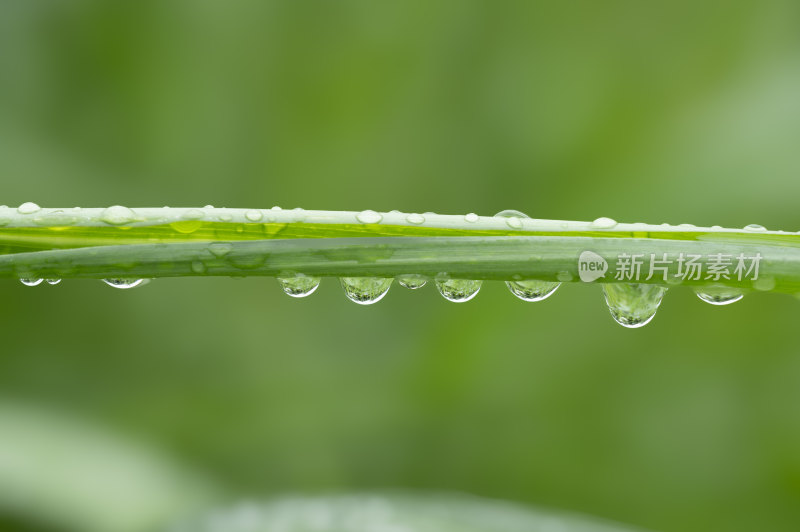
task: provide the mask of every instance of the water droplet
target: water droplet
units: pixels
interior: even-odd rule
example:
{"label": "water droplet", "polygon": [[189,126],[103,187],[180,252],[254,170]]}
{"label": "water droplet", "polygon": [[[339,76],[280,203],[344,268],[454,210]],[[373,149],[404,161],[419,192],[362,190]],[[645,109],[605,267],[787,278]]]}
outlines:
{"label": "water droplet", "polygon": [[403,275],[397,277],[398,283],[405,288],[409,289],[414,290],[421,288],[426,285],[428,279],[424,276],[415,274],[409,274]]}
{"label": "water droplet", "polygon": [[260,212],[262,211],[254,210],[250,210],[246,212],[245,217],[248,220],[252,222],[257,222],[262,220],[263,216],[264,215]]}
{"label": "water droplet", "polygon": [[22,204],[17,208],[18,213],[23,214],[32,214],[37,212],[41,210],[41,208],[38,204],[31,202],[26,202]]}
{"label": "water droplet", "polygon": [[426,218],[422,215],[417,213],[411,213],[413,214],[409,214],[406,218],[407,222],[412,224],[419,225],[424,223]]}
{"label": "water droplet", "polygon": [[742,292],[737,290],[726,287],[704,287],[701,289],[697,289],[695,293],[701,300],[713,305],[726,305],[734,303],[740,300],[744,297]]}
{"label": "water droplet", "polygon": [[197,220],[187,220],[185,221],[180,221],[171,223],[170,226],[178,232],[184,234],[189,234],[193,233],[201,228],[204,222]]}
{"label": "water droplet", "polygon": [[436,287],[441,295],[450,302],[465,302],[474,298],[478,293],[482,284],[482,280],[446,279],[437,279],[435,282]]}
{"label": "water droplet", "polygon": [[614,227],[618,224],[616,221],[610,218],[606,217],[601,217],[594,220],[591,224],[592,228],[599,229],[609,229]]}
{"label": "water droplet", "polygon": [[644,284],[615,283],[602,285],[606,302],[614,320],[621,325],[628,328],[637,328],[648,324],[654,317],[662,301],[667,289],[658,285]]}
{"label": "water droplet", "polygon": [[189,209],[183,213],[182,218],[188,220],[201,220],[205,218],[205,214],[202,210],[198,209]]}
{"label": "water droplet", "polygon": [[536,280],[522,280],[520,281],[507,281],[506,284],[513,295],[524,301],[534,302],[543,300],[549,297],[558,289],[561,284],[560,282],[552,282]]}
{"label": "water droplet", "polygon": [[210,244],[208,250],[215,256],[219,258],[223,257],[228,254],[233,250],[233,245],[229,243],[225,242],[216,242]]}
{"label": "water droplet", "polygon": [[280,211],[282,210],[281,207],[277,206],[273,206],[271,209],[271,210],[276,211]]}
{"label": "water droplet", "polygon": [[102,279],[106,284],[112,287],[120,289],[129,289],[134,288],[143,284],[145,280],[143,279],[132,279],[112,278],[107,279]]}
{"label": "water droplet", "polygon": [[36,286],[42,283],[44,279],[36,278],[21,278],[20,281],[23,285],[31,287]]}
{"label": "water droplet", "polygon": [[106,208],[100,215],[100,220],[112,225],[121,225],[129,223],[136,220],[136,214],[129,208],[117,205]]}
{"label": "water droplet", "polygon": [[232,215],[228,214],[222,214],[218,216],[218,219],[223,222],[228,222],[232,221],[233,218]]}
{"label": "water droplet", "polygon": [[748,224],[744,229],[751,232],[762,232],[767,231],[767,228],[761,225],[755,224]]}
{"label": "water droplet", "polygon": [[378,213],[374,211],[370,210],[365,210],[356,215],[357,220],[362,223],[367,224],[376,224],[381,222],[382,216]]}
{"label": "water droplet", "polygon": [[529,219],[529,216],[522,212],[510,209],[509,209],[498,212],[495,216],[496,217],[506,218],[506,223],[510,228],[515,229],[521,229],[523,226],[522,219]]}
{"label": "water droplet", "polygon": [[310,295],[316,291],[320,284],[322,278],[308,276],[301,274],[290,277],[278,277],[277,280],[283,291],[288,295],[292,297],[299,298],[305,297]]}
{"label": "water droplet", "polygon": [[466,221],[470,223],[474,223],[479,221],[479,216],[475,213],[469,213],[465,215],[465,221]]}
{"label": "water droplet", "polygon": [[776,285],[776,279],[773,277],[763,277],[763,276],[753,281],[753,286],[756,290],[761,291],[770,291],[774,289]]}
{"label": "water droplet", "polygon": [[205,264],[202,261],[196,260],[192,262],[191,267],[192,272],[193,272],[197,274],[202,274],[206,272],[207,268]]}
{"label": "water droplet", "polygon": [[45,279],[45,282],[50,285],[58,285],[63,280],[59,279]]}
{"label": "water droplet", "polygon": [[365,277],[344,277],[339,279],[348,299],[356,303],[364,305],[374,304],[382,299],[386,294],[391,286],[393,279],[389,278]]}

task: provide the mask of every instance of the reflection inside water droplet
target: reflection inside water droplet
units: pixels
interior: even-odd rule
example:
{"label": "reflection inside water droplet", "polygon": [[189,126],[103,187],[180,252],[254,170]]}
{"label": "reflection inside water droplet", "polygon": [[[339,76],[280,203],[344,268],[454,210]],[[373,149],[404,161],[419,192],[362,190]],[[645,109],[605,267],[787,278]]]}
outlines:
{"label": "reflection inside water droplet", "polygon": [[459,303],[469,301],[477,295],[482,285],[482,280],[448,279],[436,279],[435,285],[440,294],[449,301]]}
{"label": "reflection inside water droplet", "polygon": [[507,281],[506,284],[513,295],[524,301],[532,302],[541,301],[549,297],[558,289],[561,284],[560,282],[553,282],[534,280],[522,280],[520,281]]}
{"label": "reflection inside water droplet", "polygon": [[393,278],[363,277],[342,277],[340,281],[347,298],[356,303],[363,305],[368,305],[373,304],[381,300],[389,290],[393,281]]}
{"label": "reflection inside water droplet", "polygon": [[277,280],[283,291],[289,296],[297,298],[302,298],[310,295],[316,291],[320,284],[322,278],[307,276],[302,274],[298,274],[290,277],[278,277]]}
{"label": "reflection inside water droplet", "polygon": [[606,302],[610,312],[615,321],[626,328],[637,328],[648,324],[654,317],[659,307],[667,289],[658,285],[644,284],[615,283],[602,285]]}
{"label": "reflection inside water droplet", "polygon": [[414,290],[421,288],[426,284],[428,279],[424,276],[415,274],[409,274],[403,275],[397,277],[398,283],[405,288],[409,289]]}

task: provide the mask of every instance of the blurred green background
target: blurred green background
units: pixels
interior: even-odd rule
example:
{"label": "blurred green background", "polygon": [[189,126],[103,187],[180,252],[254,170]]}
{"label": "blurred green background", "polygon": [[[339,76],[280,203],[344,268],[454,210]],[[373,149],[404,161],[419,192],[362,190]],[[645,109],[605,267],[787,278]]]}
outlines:
{"label": "blurred green background", "polygon": [[[155,505],[170,516],[187,507],[276,494],[368,491],[389,488],[456,491],[587,513],[660,531],[795,531],[800,519],[800,346],[796,330],[800,303],[787,296],[756,294],[727,309],[705,305],[687,290],[673,289],[653,323],[642,330],[623,330],[609,316],[597,287],[565,285],[547,302],[526,305],[497,283],[487,283],[473,303],[448,304],[430,287],[414,293],[395,287],[380,304],[365,308],[349,303],[333,279],[306,301],[284,297],[273,279],[177,279],[124,293],[87,280],[34,289],[4,280],[0,295],[0,531],[146,530]],[[713,224],[797,230],[800,177],[800,5],[796,0],[748,2],[270,1],[265,2],[181,1],[114,2],[7,0],[0,5],[0,204],[36,201],[44,206],[223,206],[493,214],[510,207],[540,218]]]}

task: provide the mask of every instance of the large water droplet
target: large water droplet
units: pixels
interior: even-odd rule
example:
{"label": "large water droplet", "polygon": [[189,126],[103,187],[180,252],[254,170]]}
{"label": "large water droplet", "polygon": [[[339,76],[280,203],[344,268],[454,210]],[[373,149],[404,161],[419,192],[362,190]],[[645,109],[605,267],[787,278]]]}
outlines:
{"label": "large water droplet", "polygon": [[382,215],[374,211],[370,210],[366,210],[357,214],[356,217],[359,222],[366,224],[375,224],[380,223],[382,219]]}
{"label": "large water droplet", "polygon": [[520,211],[509,209],[498,212],[495,216],[496,217],[506,218],[506,223],[510,228],[515,229],[521,229],[523,225],[522,219],[529,219],[530,217],[524,213]]}
{"label": "large water droplet", "polygon": [[421,288],[426,284],[428,279],[424,276],[415,274],[409,274],[403,275],[397,277],[398,283],[405,288],[409,289],[414,290]]}
{"label": "large water droplet", "polygon": [[365,277],[344,277],[339,279],[348,299],[356,303],[363,305],[373,304],[381,300],[386,294],[391,286],[393,279],[391,278]]}
{"label": "large water droplet", "polygon": [[129,223],[136,219],[136,214],[129,208],[117,205],[104,209],[100,216],[100,220],[112,225],[121,225]]}
{"label": "large water droplet", "polygon": [[38,204],[31,202],[26,202],[22,204],[17,208],[18,213],[23,214],[32,214],[37,212],[41,210],[41,208]]}
{"label": "large water droplet", "polygon": [[615,220],[607,217],[601,217],[594,220],[591,224],[592,228],[599,229],[609,229],[614,227],[618,224]]}
{"label": "large water droplet", "polygon": [[667,289],[658,285],[645,284],[613,283],[615,284],[603,284],[603,290],[606,302],[614,320],[621,325],[628,328],[636,328],[644,326],[652,320],[656,313]]}
{"label": "large water droplet", "polygon": [[697,289],[695,294],[703,301],[713,305],[726,305],[734,303],[740,300],[744,297],[742,292],[737,290],[726,287],[704,287],[701,289]]}
{"label": "large water droplet", "polygon": [[245,214],[245,218],[249,221],[254,222],[258,222],[262,220],[263,219],[263,215],[261,211],[257,210],[248,210]]}
{"label": "large water droplet", "polygon": [[20,281],[23,285],[31,287],[36,286],[42,283],[44,279],[36,278],[21,278]]}
{"label": "large water droplet", "polygon": [[50,285],[58,285],[63,280],[59,279],[52,278],[50,279],[45,279],[45,282]]}
{"label": "large water droplet", "polygon": [[415,225],[419,225],[424,223],[426,218],[422,215],[417,213],[411,213],[413,214],[409,214],[406,218],[407,222]]}
{"label": "large water droplet", "polygon": [[437,279],[435,282],[436,287],[441,295],[450,302],[465,302],[474,298],[478,293],[482,284],[482,280],[448,279]]}
{"label": "large water droplet", "polygon": [[475,223],[479,221],[479,216],[475,213],[469,213],[465,215],[465,221],[471,223]]}
{"label": "large water droplet", "polygon": [[300,298],[308,296],[315,292],[320,285],[321,279],[317,277],[306,276],[302,274],[291,277],[278,277],[277,280],[283,291],[291,297]]}
{"label": "large water droplet", "polygon": [[102,279],[106,284],[112,287],[120,289],[129,289],[134,288],[143,284],[146,279],[132,279],[112,278],[107,279]]}
{"label": "large water droplet", "polygon": [[757,224],[750,224],[744,227],[744,229],[751,232],[763,232],[767,231],[767,228],[761,225]]}
{"label": "large water droplet", "polygon": [[558,289],[561,284],[560,282],[552,282],[536,280],[522,280],[520,281],[507,281],[506,284],[513,295],[524,301],[532,302],[541,301],[549,297]]}

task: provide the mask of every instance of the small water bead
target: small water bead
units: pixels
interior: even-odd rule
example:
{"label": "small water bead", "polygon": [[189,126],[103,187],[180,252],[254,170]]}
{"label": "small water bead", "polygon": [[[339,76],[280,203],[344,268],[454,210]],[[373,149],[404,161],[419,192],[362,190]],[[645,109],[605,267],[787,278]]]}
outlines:
{"label": "small water bead", "polygon": [[767,231],[767,228],[761,225],[755,224],[750,224],[746,226],[745,225],[744,229],[751,232],[763,232]]}
{"label": "small water bead", "polygon": [[615,220],[607,217],[601,217],[594,220],[591,224],[592,228],[599,229],[610,229],[614,227],[618,224]]}
{"label": "small water bead", "polygon": [[403,275],[397,277],[398,283],[405,288],[409,289],[414,290],[421,288],[426,285],[428,280],[425,276],[414,274],[409,274]]}
{"label": "small water bead", "polygon": [[261,211],[255,210],[248,210],[245,214],[245,218],[249,221],[254,222],[258,222],[262,220],[263,219],[263,215]]}
{"label": "small water bead", "polygon": [[136,221],[136,214],[129,208],[122,206],[116,205],[107,208],[103,210],[100,216],[100,220],[111,225],[121,225]]}
{"label": "small water bead", "polygon": [[196,260],[191,263],[191,271],[197,274],[202,274],[206,272],[207,268],[205,264],[202,261]]}
{"label": "small water bead", "polygon": [[32,214],[37,212],[41,210],[41,208],[38,204],[31,202],[26,202],[22,204],[17,208],[18,213],[27,215],[28,214]]}
{"label": "small water bead", "polygon": [[517,281],[507,281],[506,285],[513,295],[524,301],[532,302],[541,301],[549,297],[561,286],[561,282],[552,282],[536,280],[521,280]]}
{"label": "small water bead", "polygon": [[413,214],[409,214],[406,218],[407,222],[412,224],[419,225],[424,223],[426,218],[422,215],[417,213],[411,213]]}
{"label": "small water bead", "polygon": [[103,279],[106,284],[114,288],[121,289],[129,289],[137,287],[141,285],[145,282],[145,279],[131,279],[113,278]]}
{"label": "small water bead", "polygon": [[54,286],[59,284],[63,280],[59,279],[45,279],[45,282],[50,285]]}
{"label": "small water bead", "polygon": [[442,296],[449,301],[458,303],[470,301],[478,294],[482,284],[482,280],[446,279],[436,279],[435,284],[437,289]]}
{"label": "small water bead", "polygon": [[381,214],[371,210],[365,210],[356,215],[356,219],[360,222],[366,224],[376,224],[381,222],[383,218]]}
{"label": "small water bead", "polygon": [[469,213],[465,215],[465,221],[471,223],[475,223],[479,221],[479,216],[475,213]]}
{"label": "small water bead", "polygon": [[744,296],[742,292],[737,290],[725,287],[705,287],[695,291],[698,298],[707,303],[718,306],[731,304],[741,300]]}
{"label": "small water bead", "polygon": [[657,285],[645,284],[613,283],[603,285],[603,290],[607,306],[614,320],[621,325],[627,328],[637,328],[648,324],[654,317],[662,301],[667,289]]}
{"label": "small water bead", "polygon": [[506,218],[506,223],[510,228],[515,229],[521,229],[523,225],[522,219],[530,219],[526,214],[516,210],[508,209],[499,212],[494,216],[497,217]]}
{"label": "small water bead", "polygon": [[43,282],[43,279],[37,278],[21,278],[20,281],[23,285],[31,287],[36,286],[37,286]]}
{"label": "small water bead", "polygon": [[228,254],[233,250],[233,245],[229,243],[225,242],[215,242],[210,244],[208,248],[210,253],[219,258],[223,257]]}
{"label": "small water bead", "polygon": [[277,280],[283,291],[288,295],[295,298],[301,298],[309,296],[316,291],[320,284],[322,278],[299,274],[292,277],[278,277]]}
{"label": "small water bead", "polygon": [[391,278],[365,277],[342,277],[340,281],[345,293],[346,297],[357,304],[366,305],[374,304],[382,299],[390,289],[393,279]]}
{"label": "small water bead", "polygon": [[201,220],[205,218],[205,214],[202,210],[198,209],[189,209],[183,213],[182,218],[188,220]]}

